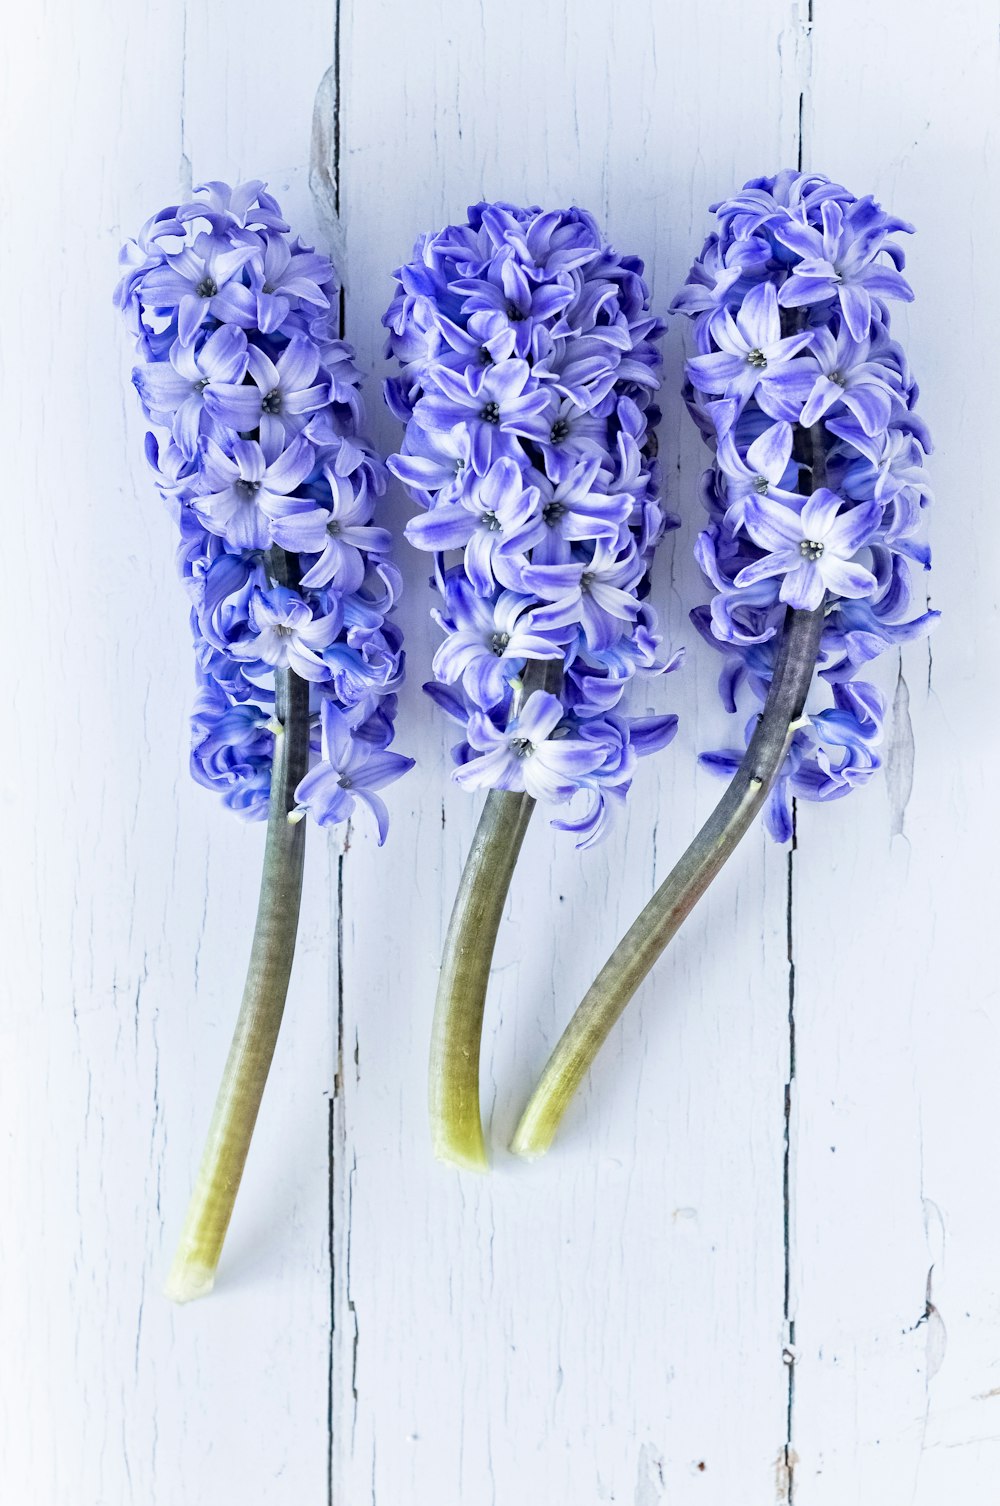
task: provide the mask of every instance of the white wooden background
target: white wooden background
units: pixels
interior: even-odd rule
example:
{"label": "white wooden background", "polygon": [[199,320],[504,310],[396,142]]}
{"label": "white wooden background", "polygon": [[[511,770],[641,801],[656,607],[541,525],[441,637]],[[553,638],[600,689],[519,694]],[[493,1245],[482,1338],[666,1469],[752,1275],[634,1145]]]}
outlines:
{"label": "white wooden background", "polygon": [[[285,0],[108,0],[95,7],[50,0],[10,12],[0,55],[4,605],[0,1299],[0,1499],[8,1506],[697,1506],[988,1506],[1000,1498],[1000,1049],[997,948],[997,422],[1000,16],[988,0],[946,14],[929,0],[658,0]],[[619,1027],[550,1159],[526,1168],[501,1149],[530,1082],[583,988],[718,794],[694,755],[729,736],[714,687],[717,663],[685,621],[703,590],[691,559],[702,453],[677,397],[684,332],[669,333],[662,438],[671,503],[685,518],[656,568],[656,600],[689,665],[650,696],[683,715],[677,742],[638,774],[627,819],[607,846],[584,858],[540,820],[530,834],[499,946],[487,1027],[485,1097],[498,1150],[491,1179],[461,1178],[431,1162],[425,1130],[425,1058],[439,945],[478,805],[447,782],[448,730],[418,690],[433,651],[422,560],[403,550],[410,671],[397,744],[420,769],[390,792],[394,829],[383,853],[363,825],[344,843],[309,837],[307,898],[285,1029],[215,1296],[180,1310],[159,1295],[239,997],[263,840],[187,779],[190,662],[171,531],[145,475],[126,344],[109,301],[118,245],[152,210],[203,178],[265,176],[297,225],[329,244],[336,193],[349,334],[375,379],[384,372],[379,317],[416,232],[453,220],[479,195],[593,208],[619,248],[644,255],[662,311],[706,232],[711,200],[801,157],[919,224],[909,264],[919,301],[899,319],[937,441],[934,602],[947,612],[936,637],[881,665],[894,706],[887,777],[838,807],[802,809],[792,858],[754,832]],[[372,426],[386,449],[400,436],[371,381]],[[312,99],[325,76],[313,188],[309,172]]]}

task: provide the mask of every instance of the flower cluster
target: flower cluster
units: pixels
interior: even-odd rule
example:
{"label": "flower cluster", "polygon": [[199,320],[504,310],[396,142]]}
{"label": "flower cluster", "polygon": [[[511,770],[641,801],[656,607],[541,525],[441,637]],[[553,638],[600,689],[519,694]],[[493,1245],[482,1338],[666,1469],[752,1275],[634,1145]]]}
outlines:
{"label": "flower cluster", "polygon": [[[929,551],[920,536],[921,512],[930,497],[924,459],[931,449],[926,429],[913,410],[918,395],[903,352],[891,335],[885,297],[913,299],[893,233],[912,228],[824,177],[789,172],[750,181],[738,195],[714,207],[718,222],[672,307],[693,319],[697,354],[687,363],[689,409],[716,457],[703,479],[703,498],[710,520],[697,545],[698,561],[716,593],[711,604],[691,614],[699,631],[726,655],[719,688],[728,711],[737,712],[741,687],[754,705],[747,741],[767,693],[786,607],[813,609],[826,602],[819,672],[829,688],[827,709],[808,710],[767,808],[768,829],[781,841],[791,836],[791,797],[832,800],[871,777],[877,766],[885,705],[877,688],[855,678],[862,667],[885,649],[924,632],[938,614],[929,610],[907,622],[911,566],[929,567]],[[736,751],[705,755],[703,763],[731,775],[742,756]]]}
{"label": "flower cluster", "polygon": [[550,213],[498,203],[471,207],[467,222],[418,239],[412,261],[396,271],[397,292],[384,320],[402,374],[386,383],[387,402],[407,427],[403,449],[387,463],[425,511],[406,526],[410,543],[435,555],[434,581],[443,601],[433,616],[446,635],[435,656],[429,694],[466,729],[455,753],[457,780],[468,788],[491,786],[562,804],[584,791],[583,811],[553,824],[576,833],[582,847],[600,838],[611,802],[625,800],[638,756],[667,744],[677,728],[675,716],[626,717],[618,706],[633,676],[663,673],[677,662],[661,658],[655,615],[647,600],[651,556],[666,527],[674,525],[658,505],[652,397],[659,384],[661,322],[651,316],[641,262],[607,247],[592,216],[578,209]]}
{"label": "flower cluster", "polygon": [[388,818],[377,790],[410,767],[413,761],[388,752],[403,666],[400,632],[385,616],[399,593],[399,574],[387,558],[391,536],[372,522],[375,502],[385,489],[384,467],[358,432],[363,413],[352,349],[338,338],[336,278],[330,260],[290,237],[278,205],[257,180],[235,187],[206,183],[193,201],[160,211],[123,247],[116,299],[142,359],[132,376],[147,418],[167,435],[147,434],[146,455],[180,531],[179,565],[191,599],[198,682],[191,761],[192,775],[251,820],[267,815],[274,742],[274,671],[287,668],[310,683],[312,766],[296,792],[299,815],[308,809],[321,824],[345,819],[358,797],[374,811],[382,841]]}

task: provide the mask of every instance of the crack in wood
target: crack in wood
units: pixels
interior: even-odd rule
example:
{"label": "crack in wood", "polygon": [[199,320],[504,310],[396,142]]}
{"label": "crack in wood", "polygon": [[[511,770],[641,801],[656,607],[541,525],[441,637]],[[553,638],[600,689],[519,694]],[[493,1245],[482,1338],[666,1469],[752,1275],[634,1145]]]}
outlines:
{"label": "crack in wood", "polygon": [[[788,975],[788,1008],[787,1012],[788,1074],[784,1089],[784,1130],[782,1180],[783,1217],[783,1322],[784,1338],[782,1359],[787,1368],[785,1438],[779,1461],[778,1482],[778,1499],[794,1506],[797,1453],[793,1446],[796,1390],[796,1329],[791,1300],[792,1192],[791,1179],[793,1091],[796,1073],[795,961],[794,952],[794,861],[797,848],[797,804],[793,797],[791,844],[787,859],[786,936]],[[807,0],[803,30],[804,48],[795,50],[802,67],[797,113],[797,170],[803,172],[806,158],[806,107],[811,103],[814,35],[814,0]]]}
{"label": "crack in wood", "polygon": [[796,1065],[795,977],[793,911],[794,885],[794,858],[797,845],[797,804],[792,800],[792,838],[787,860],[786,915],[786,944],[788,971],[788,1006],[787,1010],[788,1074],[784,1087],[784,1127],[782,1176],[783,1218],[783,1326],[785,1338],[781,1357],[787,1368],[785,1435],[779,1479],[779,1499],[794,1505],[794,1466],[798,1459],[793,1447],[795,1387],[795,1324],[791,1311],[791,1133],[792,1097]]}
{"label": "crack in wood", "polygon": [[[328,1159],[328,1257],[329,1277],[327,1439],[327,1506],[334,1506],[336,1378],[337,1245],[339,1236],[336,1214],[337,1202],[337,1169],[346,1146],[346,1125],[344,1119],[344,865],[347,841],[336,864],[336,976],[337,1012],[334,1087],[329,1106]],[[311,190],[338,259],[337,274],[341,281],[338,306],[340,338],[344,338],[345,318],[340,221],[341,191],[341,0],[334,0],[333,62],[319,85],[314,111],[310,179]],[[354,1319],[352,1379],[355,1423],[357,1415],[356,1381],[358,1332],[356,1312],[350,1298],[350,1230],[348,1225],[346,1285],[348,1304]],[[331,89],[333,96],[332,141],[325,136],[326,108]]]}

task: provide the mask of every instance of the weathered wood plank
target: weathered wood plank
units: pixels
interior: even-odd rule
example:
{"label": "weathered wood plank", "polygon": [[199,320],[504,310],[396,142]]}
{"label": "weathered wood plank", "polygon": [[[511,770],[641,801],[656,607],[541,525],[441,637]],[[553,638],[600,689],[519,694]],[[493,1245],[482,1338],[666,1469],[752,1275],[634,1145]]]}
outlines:
{"label": "weathered wood plank", "polygon": [[974,6],[954,28],[925,8],[876,13],[856,0],[833,6],[819,3],[814,18],[813,75],[806,119],[807,163],[880,200],[917,225],[907,262],[917,302],[892,317],[923,389],[921,409],[935,436],[932,603],[946,612],[935,635],[880,666],[881,682],[895,710],[887,746],[888,778],[831,810],[800,809],[800,843],[794,866],[797,1056],[794,1150],[794,1305],[798,1356],[794,1424],[798,1506],[989,1499],[995,1488],[1000,1428],[996,1251],[1000,1212],[996,1182],[997,970],[994,963],[996,840],[1000,826],[990,665],[998,625],[994,572],[1000,541],[989,481],[995,426],[993,390],[970,371],[969,361],[997,347],[1000,311],[990,253],[1000,231],[996,96],[1000,55],[995,13]]}
{"label": "weathered wood plank", "polygon": [[[690,668],[649,693],[651,707],[679,706],[684,722],[676,745],[639,772],[627,820],[604,849],[583,857],[539,818],[529,833],[499,945],[487,1026],[485,1086],[497,1155],[490,1180],[462,1178],[429,1161],[424,1071],[439,945],[479,806],[448,783],[449,730],[419,696],[437,637],[427,617],[426,560],[405,555],[410,680],[403,703],[404,742],[421,769],[394,792],[390,864],[357,870],[372,837],[360,832],[345,865],[345,1033],[358,1064],[345,1077],[346,1164],[352,1169],[336,1213],[351,1216],[349,1275],[338,1286],[338,1321],[345,1336],[334,1452],[343,1499],[389,1501],[696,1500],[713,1503],[772,1499],[785,1439],[787,1375],[782,1359],[784,1086],[787,1066],[786,858],[756,834],[624,1021],[550,1160],[529,1169],[502,1150],[530,1083],[582,989],[717,794],[693,754],[727,735],[714,690],[716,664],[686,624],[686,609],[704,596],[690,552],[700,521],[695,482],[704,460],[679,401],[680,330],[670,334],[662,443],[671,497],[685,524],[657,570],[658,596],[675,638],[690,644]],[[708,226],[707,203],[732,184],[795,153],[799,99],[780,58],[797,55],[798,36],[785,5],[725,10],[726,48],[717,12],[647,4],[579,10],[571,6],[433,4],[415,13],[395,0],[353,8],[344,29],[344,189],[349,335],[380,370],[378,320],[391,291],[384,271],[406,257],[417,232],[458,218],[478,195],[593,208],[618,246],[646,256],[663,310]],[[751,87],[756,107],[734,131],[731,99]],[[398,443],[399,427],[386,417],[379,432],[388,448]]]}
{"label": "weathered wood plank", "polygon": [[215,1298],[176,1310],[160,1294],[239,1001],[256,900],[263,830],[246,828],[187,778],[187,718],[193,687],[184,596],[173,571],[174,535],[142,466],[142,419],[127,383],[131,355],[110,301],[118,246],[152,211],[203,177],[269,176],[296,222],[311,228],[307,149],[314,82],[333,53],[332,13],[304,3],[285,8],[296,46],[270,47],[275,15],[257,0],[200,7],[113,4],[93,11],[62,4],[11,18],[2,93],[6,230],[0,250],[9,297],[3,332],[6,556],[12,678],[3,788],[6,835],[2,907],[6,941],[0,1105],[4,1198],[0,1243],[3,1380],[0,1384],[0,1497],[27,1506],[319,1501],[326,1497],[328,1347],[327,1136],[334,925],[324,843],[313,842],[302,939],[284,1032]]}

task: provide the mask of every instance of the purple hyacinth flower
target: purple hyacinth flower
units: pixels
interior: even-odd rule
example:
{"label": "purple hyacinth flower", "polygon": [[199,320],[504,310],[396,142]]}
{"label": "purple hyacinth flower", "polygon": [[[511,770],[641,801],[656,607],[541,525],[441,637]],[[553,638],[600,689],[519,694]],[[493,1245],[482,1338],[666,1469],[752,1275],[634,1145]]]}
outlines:
{"label": "purple hyacinth flower", "polygon": [[[533,369],[539,380],[548,383],[561,400],[567,400],[580,409],[589,411],[601,404],[619,382],[633,380],[654,390],[658,383],[656,372],[642,362],[628,357],[617,334],[611,340],[599,334],[581,335],[571,341],[549,339],[547,351],[536,359]],[[553,422],[560,420],[558,413]]]}
{"label": "purple hyacinth flower", "polygon": [[[465,327],[439,312],[429,329],[425,354],[424,371],[433,363],[459,371],[465,370],[469,365],[487,365],[501,362],[518,353],[515,326],[508,315],[495,311],[482,311],[471,314]],[[419,375],[412,362],[409,368],[411,376]]]}
{"label": "purple hyacinth flower", "polygon": [[[401,632],[385,618],[399,591],[399,576],[385,556],[390,535],[373,525],[373,504],[386,487],[383,465],[361,434],[364,419],[359,373],[331,310],[337,291],[331,262],[293,241],[276,202],[255,179],[239,186],[207,182],[187,204],[162,211],[122,251],[116,296],[143,362],[134,378],[148,416],[172,430],[170,440],[147,435],[146,457],[179,531],[178,565],[188,595],[199,687],[192,723],[191,774],[241,816],[269,823],[257,923],[235,1049],[231,1052],[189,1214],[168,1283],[168,1294],[181,1302],[210,1291],[257,1113],[286,992],[303,886],[303,828],[292,825],[307,807],[295,804],[298,785],[322,822],[349,817],[354,799],[342,792],[351,783],[376,812],[381,840],[386,836],[386,808],[372,792],[412,767],[412,760],[388,754],[404,663]],[[337,760],[336,796],[322,789],[331,772],[329,762],[316,765],[314,800],[308,800],[308,769],[322,753],[316,713],[323,709],[322,752]],[[330,729],[330,718],[342,717],[351,730],[345,752]]]}
{"label": "purple hyacinth flower", "polygon": [[457,279],[452,285],[453,292],[463,299],[463,312],[471,315],[494,314],[500,329],[508,329],[513,337],[513,353],[523,358],[531,353],[534,322],[559,314],[573,299],[575,291],[572,283],[533,282],[515,260],[508,258],[490,266],[485,277]]}
{"label": "purple hyacinth flower", "polygon": [[519,572],[523,587],[537,595],[544,602],[532,612],[532,628],[542,634],[558,635],[579,623],[588,647],[598,651],[610,648],[622,635],[637,616],[639,605],[632,591],[643,572],[642,559],[631,545],[621,555],[604,540],[597,540],[590,562],[526,566]]}
{"label": "purple hyacinth flower", "polygon": [[455,780],[468,789],[488,787],[512,791],[525,791],[536,799],[558,801],[568,798],[580,777],[596,769],[603,759],[603,750],[578,738],[553,736],[563,717],[563,707],[558,698],[544,691],[535,691],[528,698],[519,714],[501,732],[487,716],[476,713],[470,719],[468,735],[470,745],[477,754],[455,771]]}
{"label": "purple hyacinth flower", "polygon": [[295,334],[274,361],[258,345],[250,348],[247,364],[251,384],[219,384],[206,392],[206,404],[210,415],[219,422],[244,433],[259,429],[261,442],[272,449],[283,447],[306,423],[306,415],[325,407],[329,401],[329,382],[316,381],[320,363],[319,350],[311,340]]}
{"label": "purple hyacinth flower", "polygon": [[563,212],[517,211],[513,206],[498,204],[483,206],[480,219],[498,250],[505,252],[511,247],[529,277],[539,282],[552,280],[594,262],[601,253],[599,232],[592,216],[577,208]]}
{"label": "purple hyacinth flower", "polygon": [[543,457],[545,468],[550,478],[557,481],[565,480],[583,459],[602,460],[606,455],[606,420],[578,404],[574,399],[566,398],[549,412],[547,425],[541,434],[535,435],[538,448]]}
{"label": "purple hyacinth flower", "polygon": [[281,514],[285,500],[314,470],[315,456],[311,444],[302,436],[297,436],[287,448],[240,439],[232,441],[232,453],[228,454],[212,439],[206,440],[203,465],[205,494],[195,498],[192,505],[208,529],[239,549],[263,550],[272,542],[272,518]]}
{"label": "purple hyacinth flower", "polygon": [[527,660],[560,660],[563,649],[533,629],[528,611],[534,599],[506,590],[493,601],[485,600],[459,572],[451,572],[446,584],[446,610],[431,613],[448,634],[433,658],[433,673],[446,685],[460,680],[475,706],[487,711],[498,705],[507,694],[511,681],[520,674]]}
{"label": "purple hyacinth flower", "polygon": [[719,442],[717,453],[719,469],[724,478],[726,508],[725,521],[727,527],[737,529],[744,524],[747,498],[754,496],[766,496],[775,500],[789,502],[797,495],[780,484],[788,478],[793,444],[793,430],[791,425],[780,422],[767,427],[747,448],[745,459],[740,456],[731,431],[724,433]]}
{"label": "purple hyacinth flower", "polygon": [[469,483],[471,467],[471,444],[468,431],[463,423],[451,429],[424,431],[414,423],[408,429],[404,451],[388,457],[387,466],[393,475],[420,495],[436,493],[438,503],[445,504],[458,500]]}
{"label": "purple hyacinth flower", "polygon": [[[638,749],[630,742],[630,722],[608,719],[633,678],[673,667],[659,660],[655,615],[646,600],[653,551],[665,525],[658,505],[655,431],[661,324],[651,313],[641,263],[605,244],[591,216],[575,208],[556,213],[497,203],[470,207],[468,222],[419,239],[411,260],[396,272],[396,295],[384,318],[401,374],[386,387],[389,406],[407,425],[404,453],[390,462],[424,511],[406,530],[412,542],[435,553],[434,584],[446,601],[437,619],[448,635],[435,656],[434,700],[464,724],[464,737],[453,752],[456,780],[466,788],[490,790],[453,914],[440,975],[431,1076],[431,1104],[438,1154],[477,1167],[485,1161],[478,1111],[479,1025],[503,899],[534,799],[565,804],[579,791],[588,800],[589,816],[566,823],[586,845],[601,832],[605,811],[625,797]],[[460,550],[461,565],[442,557]]]}
{"label": "purple hyacinth flower", "polygon": [[484,476],[475,478],[456,503],[438,506],[410,520],[405,531],[408,541],[418,548],[435,551],[464,547],[467,572],[474,587],[482,595],[490,595],[496,584],[494,557],[504,541],[515,537],[537,510],[538,491],[524,485],[520,469],[513,460],[502,458],[493,463]]}
{"label": "purple hyacinth flower", "polygon": [[[820,675],[835,688],[886,648],[927,630],[931,616],[902,621],[909,601],[909,568],[930,564],[921,524],[930,489],[924,463],[931,446],[925,427],[913,411],[918,394],[901,347],[892,339],[884,298],[912,296],[901,276],[903,255],[888,237],[912,227],[822,176],[786,172],[754,181],[716,208],[718,228],[709,236],[676,306],[694,319],[694,348],[688,406],[716,457],[702,496],[710,518],[695,553],[716,594],[694,620],[727,656],[721,686],[728,711],[747,695],[760,707],[766,698],[788,605],[825,601]],[[802,381],[783,412],[758,387],[748,399],[727,392],[723,381],[698,382],[699,362],[719,369],[733,352],[725,347],[730,317],[737,326],[746,305],[772,299],[771,288],[789,327],[811,334],[811,344],[791,361]],[[797,774],[779,781],[779,790],[825,800],[848,785],[823,770],[847,767],[840,754],[819,755],[818,724],[827,740],[846,739],[854,703],[839,708],[837,720],[812,725],[797,738]],[[798,429],[789,448],[787,432],[771,422],[776,415]],[[787,825],[774,822],[771,830],[787,836]],[[769,464],[757,464],[770,449]]]}
{"label": "purple hyacinth flower", "polygon": [[[651,312],[641,264],[604,244],[593,218],[577,208],[553,214],[503,204],[472,206],[468,222],[419,239],[412,260],[397,271],[397,294],[384,319],[401,374],[387,384],[387,402],[408,427],[400,453],[387,462],[423,511],[407,525],[408,541],[435,554],[434,583],[446,600],[436,619],[449,635],[436,654],[433,693],[444,705],[464,707],[463,721],[487,709],[498,727],[534,689],[557,693],[564,709],[563,735],[575,741],[617,706],[634,677],[664,672],[678,661],[661,656],[655,616],[646,598],[653,551],[672,520],[659,508],[653,396],[659,381],[661,323]],[[601,779],[615,788],[608,807],[627,789],[626,763],[646,746],[622,736],[632,753],[616,762],[611,753]],[[475,752],[467,739],[454,753],[463,766]],[[445,557],[461,552],[460,567]],[[593,781],[577,783],[593,795]]]}
{"label": "purple hyacinth flower", "polygon": [[234,244],[226,238],[202,231],[195,237],[193,244],[165,257],[163,264],[152,268],[141,278],[140,295],[143,301],[163,310],[177,310],[178,336],[182,345],[190,345],[206,318],[251,328],[255,321],[254,299],[241,280],[242,270],[256,253],[256,242]]}
{"label": "purple hyacinth flower", "polygon": [[903,426],[873,437],[865,435],[859,426],[830,422],[831,431],[848,440],[858,453],[851,460],[842,479],[842,489],[856,501],[870,495],[884,503],[889,503],[905,493],[918,509],[933,498],[929,474],[922,461],[929,450],[929,442],[921,443],[913,432]]}
{"label": "purple hyacinth flower", "polygon": [[469,371],[463,376],[446,369],[435,368],[435,389],[422,398],[414,411],[414,418],[421,427],[450,428],[460,422],[466,424],[470,440],[472,465],[479,475],[485,474],[494,458],[515,453],[517,436],[546,437],[551,427],[543,418],[550,407],[550,397],[533,382],[529,365],[524,360],[510,359],[492,367]]}
{"label": "purple hyacinth flower", "polygon": [[289,667],[303,679],[318,682],[330,679],[330,670],[320,655],[333,642],[341,626],[341,613],[337,610],[315,618],[309,606],[296,592],[284,587],[275,587],[267,591],[255,589],[250,599],[248,629],[231,647],[235,658],[276,668]]}
{"label": "purple hyacinth flower", "polygon": [[254,298],[256,323],[262,333],[269,334],[281,327],[287,318],[292,305],[300,301],[314,308],[324,310],[330,307],[331,286],[335,281],[334,269],[328,258],[295,244],[290,245],[283,235],[268,235],[265,239],[262,257],[250,266],[250,288]]}
{"label": "purple hyacinth flower", "polygon": [[371,525],[374,505],[363,476],[354,484],[350,475],[339,475],[335,469],[325,465],[322,471],[330,490],[324,506],[316,506],[311,501],[294,498],[280,500],[273,505],[272,537],[281,547],[302,554],[319,556],[302,577],[302,586],[316,590],[333,585],[342,594],[352,594],[362,587],[368,566],[365,556],[383,557],[391,546],[391,536],[387,530]]}
{"label": "purple hyacinth flower", "polygon": [[802,409],[800,422],[808,427],[828,413],[834,415],[846,408],[856,419],[867,436],[874,437],[887,429],[892,414],[894,397],[902,406],[902,395],[898,383],[893,382],[891,371],[883,362],[870,358],[872,341],[866,336],[857,340],[846,325],[834,335],[826,328],[815,329],[810,354],[820,371]]}
{"label": "purple hyacinth flower", "polygon": [[804,399],[812,385],[813,369],[794,358],[811,345],[812,335],[808,330],[782,337],[777,292],[771,282],[764,282],[753,287],[734,316],[727,308],[713,321],[712,332],[719,351],[689,359],[686,369],[690,381],[699,391],[718,394],[735,401],[737,414],[755,396],[762,409],[773,418],[796,422]]}
{"label": "purple hyacinth flower", "polygon": [[413,767],[414,759],[383,750],[359,734],[346,715],[330,699],[324,699],[320,709],[322,742],[320,758],[295,789],[297,808],[291,819],[298,819],[308,811],[321,826],[349,819],[353,813],[355,801],[360,800],[375,816],[379,846],[384,844],[388,829],[388,812],[384,802],[376,792]]}
{"label": "purple hyacinth flower", "polygon": [[626,543],[624,532],[636,509],[635,494],[627,489],[610,493],[596,485],[608,479],[598,456],[576,464],[564,480],[555,483],[541,471],[531,470],[526,477],[537,493],[536,506],[531,516],[511,538],[501,544],[499,552],[504,559],[530,552],[533,564],[563,564],[570,561],[574,544],[602,539],[614,544]]}
{"label": "purple hyacinth flower", "polygon": [[132,379],[151,421],[170,427],[173,438],[185,460],[194,460],[212,394],[222,386],[241,380],[247,368],[248,356],[247,338],[243,329],[224,324],[209,335],[201,346],[184,345],[177,339],[170,348],[168,362],[150,362],[133,369]]}
{"label": "purple hyacinth flower", "polygon": [[274,197],[265,192],[266,186],[264,180],[249,180],[233,187],[221,181],[207,181],[197,186],[194,191],[201,197],[177,208],[176,214],[181,224],[196,220],[208,219],[216,233],[225,234],[235,230],[271,230],[283,235],[289,231],[289,226],[281,214],[280,207]]}
{"label": "purple hyacinth flower", "polygon": [[746,507],[746,529],[757,544],[769,551],[763,558],[743,568],[735,578],[735,586],[751,585],[770,577],[781,576],[780,600],[797,609],[811,610],[819,605],[828,590],[850,599],[864,596],[874,589],[877,581],[871,571],[853,562],[858,550],[871,539],[881,520],[882,509],[875,501],[854,506],[846,505],[841,497],[824,487],[810,495],[800,512],[764,497],[749,500]]}
{"label": "purple hyacinth flower", "polygon": [[[791,308],[811,305],[836,298],[852,337],[860,342],[869,334],[872,315],[872,295],[913,301],[913,291],[898,269],[902,264],[902,253],[886,240],[888,229],[912,229],[902,221],[889,221],[870,199],[858,201],[846,210],[832,198],[821,205],[821,227],[791,219],[774,229],[778,240],[801,258],[779,292],[781,306]],[[893,266],[875,260],[883,251],[891,258]]]}
{"label": "purple hyacinth flower", "polygon": [[687,283],[678,291],[670,305],[671,312],[695,316],[715,315],[727,308],[738,307],[742,300],[739,295],[741,282],[743,292],[747,291],[747,278],[768,256],[768,249],[759,242],[751,240],[732,243],[723,248],[718,236],[710,236],[699,261],[693,266]]}

